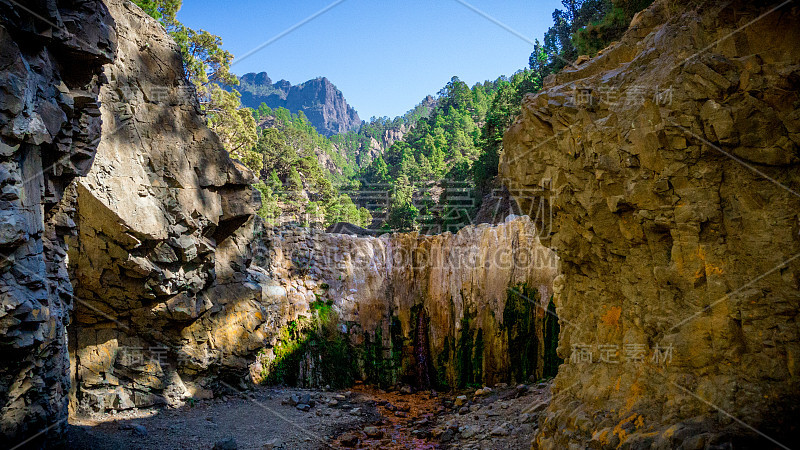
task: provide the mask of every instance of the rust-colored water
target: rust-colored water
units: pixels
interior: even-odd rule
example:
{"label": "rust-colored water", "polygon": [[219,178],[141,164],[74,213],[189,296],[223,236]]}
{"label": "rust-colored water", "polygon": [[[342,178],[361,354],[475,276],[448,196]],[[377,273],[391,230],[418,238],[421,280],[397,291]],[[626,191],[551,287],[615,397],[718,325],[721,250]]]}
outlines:
{"label": "rust-colored water", "polygon": [[[361,395],[370,400],[381,403],[385,401],[394,406],[395,411],[380,403],[377,407],[381,415],[380,423],[372,425],[380,430],[383,436],[379,438],[370,438],[361,430],[354,431],[361,439],[355,447],[345,447],[341,442],[341,436],[333,444],[335,448],[426,449],[439,449],[440,445],[428,439],[414,436],[411,432],[416,429],[429,430],[434,423],[437,410],[440,404],[437,398],[426,392],[411,394],[402,394],[398,392],[385,392],[375,387],[359,385],[352,389],[354,394]],[[423,419],[427,419],[428,425],[419,425],[418,422]],[[395,412],[401,411],[400,416]]]}

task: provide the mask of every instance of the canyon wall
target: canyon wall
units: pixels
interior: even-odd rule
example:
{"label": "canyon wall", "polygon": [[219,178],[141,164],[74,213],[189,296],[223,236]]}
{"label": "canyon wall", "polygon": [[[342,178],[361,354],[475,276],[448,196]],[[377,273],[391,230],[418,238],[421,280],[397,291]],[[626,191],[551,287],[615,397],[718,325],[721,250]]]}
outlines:
{"label": "canyon wall", "polygon": [[[552,375],[556,365],[544,342],[556,340],[555,316],[547,313],[558,263],[555,253],[540,244],[537,231],[528,217],[509,216],[506,222],[493,227],[486,224],[466,227],[455,234],[447,233],[431,236],[407,233],[368,237],[323,233],[311,229],[291,227],[270,230],[263,238],[264,249],[256,259],[287,292],[289,303],[307,308],[314,302],[330,302],[355,351],[357,376],[366,381],[388,384],[402,382],[425,386],[447,386],[518,381]],[[274,357],[271,343],[266,360],[259,360],[258,374]],[[313,384],[306,380],[297,380],[302,384]]]}
{"label": "canyon wall", "polygon": [[[204,378],[221,367],[246,368],[237,358],[237,349],[225,345],[249,346],[247,337],[239,344],[233,337],[252,331],[229,326],[230,315],[244,303],[262,301],[261,273],[248,271],[249,247],[245,241],[253,235],[253,215],[257,202],[251,189],[252,173],[227,155],[217,136],[206,127],[191,85],[186,81],[178,47],[157,22],[126,0],[105,0],[116,22],[118,52],[114,62],[103,67],[106,81],[100,89],[102,131],[95,161],[88,173],[76,183],[73,206],[76,211],[77,236],[69,240],[69,268],[78,302],[69,334],[72,377],[71,408],[78,412],[144,407],[160,404],[179,404],[184,398],[208,395]],[[228,326],[229,342],[208,334]]]}
{"label": "canyon wall", "polygon": [[800,68],[800,12],[795,4],[718,2],[680,4],[660,0],[636,16],[624,38],[590,60],[546,79],[542,92],[525,97],[522,115],[506,133],[499,173],[524,211],[532,202],[523,192],[543,189],[555,212],[552,236],[542,242],[558,251],[562,272],[556,283],[555,302],[562,327],[558,352],[565,360],[555,380],[553,401],[541,421],[534,448],[565,448],[569,445],[594,448],[712,448],[733,441],[736,446],[789,444],[797,441],[798,376],[800,291]]}
{"label": "canyon wall", "polygon": [[74,301],[67,270],[65,236],[74,232],[73,211],[61,200],[74,177],[85,175],[91,165],[100,135],[99,86],[102,82],[101,66],[113,59],[115,46],[114,23],[103,3],[94,0],[63,2],[43,1],[23,6],[16,2],[1,0],[0,6],[0,177],[0,434],[14,442],[33,437],[52,443],[58,440],[66,427],[69,368],[65,330]]}
{"label": "canyon wall", "polygon": [[69,271],[78,301],[68,330],[71,376],[70,408],[76,414],[164,405],[179,406],[189,399],[203,399],[222,389],[239,389],[249,376],[258,383],[268,378],[269,368],[282,361],[297,377],[281,381],[313,386],[328,384],[322,367],[332,361],[318,352],[299,350],[276,363],[287,332],[308,321],[323,304],[335,313],[337,334],[344,336],[355,362],[351,377],[390,383],[402,381],[430,385],[509,381],[543,376],[547,367],[545,337],[554,335],[554,317],[547,314],[556,262],[555,254],[538,244],[535,228],[527,217],[496,226],[469,227],[455,235],[423,236],[412,233],[364,239],[294,227],[270,229],[252,215],[257,202],[249,185],[253,176],[225,153],[217,137],[205,127],[194,95],[184,77],[178,48],[157,22],[125,0],[105,0],[117,30],[117,58],[102,69],[106,81],[100,88],[102,132],[92,169],[73,186],[68,204],[75,212],[76,235],[69,240]]}

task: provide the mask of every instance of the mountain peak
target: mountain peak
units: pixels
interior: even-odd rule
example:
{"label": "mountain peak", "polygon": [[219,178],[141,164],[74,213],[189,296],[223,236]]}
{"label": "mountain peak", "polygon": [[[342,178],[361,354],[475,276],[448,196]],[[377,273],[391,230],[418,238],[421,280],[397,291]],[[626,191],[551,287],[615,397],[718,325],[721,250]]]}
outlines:
{"label": "mountain peak", "polygon": [[294,113],[302,110],[319,133],[328,136],[345,132],[359,127],[362,122],[353,106],[348,105],[341,91],[329,80],[324,75],[294,86],[288,80],[281,80],[273,84],[265,71],[258,73],[248,73],[240,77],[240,84],[237,88],[242,95],[241,100],[244,106],[256,108],[263,102],[272,108],[283,107]]}

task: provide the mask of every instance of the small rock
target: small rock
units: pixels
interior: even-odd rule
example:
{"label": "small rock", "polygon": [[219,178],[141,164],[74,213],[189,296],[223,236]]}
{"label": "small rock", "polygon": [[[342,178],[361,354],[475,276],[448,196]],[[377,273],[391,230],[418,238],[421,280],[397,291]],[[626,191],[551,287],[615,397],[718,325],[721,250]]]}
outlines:
{"label": "small rock", "polygon": [[407,413],[402,411],[395,411],[394,415],[397,417],[399,417],[403,418],[407,417]]}
{"label": "small rock", "polygon": [[353,408],[350,412],[351,415],[359,415],[361,411],[361,408]]}
{"label": "small rock", "polygon": [[375,438],[378,439],[382,437],[383,437],[383,431],[378,428],[373,426],[368,426],[370,427],[365,427],[363,430],[366,435],[371,438]]}
{"label": "small rock", "polygon": [[474,397],[475,396],[480,396],[487,395],[492,392],[492,389],[488,387],[484,387],[475,391]]}
{"label": "small rock", "polygon": [[142,425],[137,424],[132,426],[132,428],[135,435],[140,436],[142,437],[147,436],[148,432],[146,428]]}
{"label": "small rock", "polygon": [[468,439],[476,435],[477,431],[473,427],[467,426],[463,427],[459,429],[459,434],[462,439]]}
{"label": "small rock", "polygon": [[339,440],[342,445],[346,447],[355,447],[358,443],[360,441],[359,437],[356,433],[347,433],[341,436]]}
{"label": "small rock", "polygon": [[545,389],[547,387],[547,383],[540,383],[535,387],[538,389]]}
{"label": "small rock", "polygon": [[229,439],[222,440],[215,443],[213,450],[238,450],[238,445],[237,441],[233,438],[227,438]]}
{"label": "small rock", "polygon": [[339,401],[335,399],[331,399],[327,404],[327,406],[331,407],[335,407],[339,405]]}
{"label": "small rock", "polygon": [[306,412],[310,410],[311,408],[311,406],[307,404],[301,403],[296,405],[296,409]]}
{"label": "small rock", "polygon": [[506,423],[504,424],[499,426],[493,429],[490,434],[494,436],[507,436],[509,433],[508,428],[508,424]]}
{"label": "small rock", "polygon": [[273,450],[281,447],[281,441],[277,438],[273,438],[262,446],[262,450]]}
{"label": "small rock", "polygon": [[461,396],[456,397],[454,404],[456,407],[460,407],[464,405],[467,401],[467,397],[465,395],[461,395]]}
{"label": "small rock", "polygon": [[458,412],[460,415],[464,415],[469,413],[470,412],[470,408],[466,406],[464,406],[460,408]]}
{"label": "small rock", "polygon": [[411,386],[407,385],[405,385],[400,389],[400,393],[406,395],[408,395],[413,394],[413,390]]}
{"label": "small rock", "polygon": [[455,434],[455,430],[451,429],[447,429],[442,433],[440,437],[440,441],[444,443],[451,441],[454,438]]}
{"label": "small rock", "polygon": [[546,402],[542,402],[535,405],[527,411],[533,413],[542,411],[543,410],[547,407],[547,403]]}
{"label": "small rock", "polygon": [[293,394],[287,399],[286,403],[291,406],[296,406],[301,403],[300,397],[297,394]]}

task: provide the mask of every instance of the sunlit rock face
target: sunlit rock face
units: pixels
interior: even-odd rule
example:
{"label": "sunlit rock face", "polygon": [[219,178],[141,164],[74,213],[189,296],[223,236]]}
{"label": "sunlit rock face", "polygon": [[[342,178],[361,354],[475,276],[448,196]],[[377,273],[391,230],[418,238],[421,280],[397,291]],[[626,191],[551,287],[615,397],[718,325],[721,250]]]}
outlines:
{"label": "sunlit rock face", "polygon": [[[300,228],[274,230],[265,237],[265,255],[262,264],[287,293],[290,305],[307,305],[319,300],[331,302],[356,353],[358,377],[367,381],[385,383],[405,382],[423,386],[462,386],[469,384],[508,382],[541,377],[554,368],[554,352],[546,348],[546,339],[555,340],[555,316],[547,313],[557,269],[557,255],[540,243],[536,228],[528,217],[510,217],[506,222],[493,227],[488,225],[468,226],[458,232],[432,236],[404,233],[371,237],[316,232]],[[314,385],[312,377],[298,382]]]}
{"label": "sunlit rock face", "polygon": [[74,231],[73,212],[61,201],[72,180],[89,170],[99,137],[101,119],[97,100],[101,66],[114,56],[114,22],[100,1],[51,1],[21,3],[0,0],[0,174],[0,433],[6,446],[32,438],[29,445],[55,444],[66,426],[69,375],[65,327],[73,304],[72,287],[66,272],[65,236]]}
{"label": "sunlit rock face", "polygon": [[[117,59],[103,68],[106,81],[100,89],[102,132],[94,163],[85,178],[79,179],[75,192],[77,236],[69,241],[70,272],[78,300],[69,332],[73,379],[71,407],[77,412],[144,407],[162,403],[178,404],[183,398],[205,392],[191,375],[184,382],[176,371],[195,375],[219,364],[240,365],[233,350],[220,357],[225,347],[216,342],[209,330],[222,328],[240,302],[261,300],[260,273],[248,274],[248,240],[252,234],[252,216],[256,205],[251,192],[252,173],[228,157],[217,136],[206,127],[195,96],[185,78],[179,49],[159,23],[125,0],[106,0],[106,5],[115,21],[118,37]],[[240,337],[251,329],[232,332]]]}
{"label": "sunlit rock face", "polygon": [[[568,444],[596,448],[651,448],[706,448],[733,440],[738,445],[774,445],[750,426],[787,445],[797,433],[799,332],[797,318],[800,302],[800,109],[800,46],[800,24],[797,6],[740,2],[711,2],[687,6],[660,0],[635,17],[624,38],[591,60],[547,79],[543,91],[525,98],[523,114],[505,135],[500,172],[512,193],[544,187],[556,213],[550,245],[559,253],[562,271],[555,297],[561,330],[558,352],[566,361],[556,377],[553,402],[541,420],[535,448],[565,448]],[[517,199],[524,211],[529,200],[519,195]]]}

